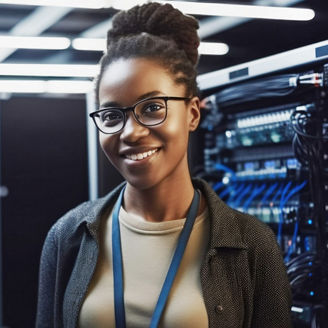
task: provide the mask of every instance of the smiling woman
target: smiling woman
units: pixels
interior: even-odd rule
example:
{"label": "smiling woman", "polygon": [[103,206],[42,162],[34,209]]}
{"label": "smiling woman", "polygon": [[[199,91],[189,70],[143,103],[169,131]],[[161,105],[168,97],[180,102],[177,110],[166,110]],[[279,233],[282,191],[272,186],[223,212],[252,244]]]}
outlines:
{"label": "smiling woman", "polygon": [[[158,209],[159,203],[155,206],[152,220],[161,220],[174,217],[183,217],[185,209],[192,198],[193,190],[190,183],[184,183],[190,180],[188,171],[187,152],[189,132],[195,130],[200,119],[199,102],[198,97],[185,97],[186,92],[184,84],[176,84],[172,75],[168,70],[154,60],[139,58],[132,59],[121,59],[114,62],[104,71],[99,87],[99,100],[101,109],[106,104],[117,104],[124,106],[138,102],[131,114],[127,112],[125,123],[116,123],[121,128],[120,133],[105,134],[101,133],[99,137],[102,148],[111,162],[129,183],[126,192],[126,198],[130,193],[130,189],[149,190],[145,200],[154,204],[158,203],[158,198],[153,191],[169,189],[178,191],[187,196],[184,204],[178,199],[172,201],[181,203],[181,213],[169,213],[177,206],[172,206],[170,211],[163,203]],[[158,214],[162,207],[166,217],[159,218]],[[158,110],[155,117],[153,111],[149,113],[149,106]],[[153,152],[151,156],[143,158],[143,153]],[[146,218],[151,214],[146,212],[138,213]],[[109,125],[108,118],[104,124]],[[124,114],[127,109],[121,109]],[[139,113],[148,109],[146,113]]]}
{"label": "smiling woman", "polygon": [[99,109],[90,115],[98,128],[100,145],[107,157],[126,181],[104,198],[83,204],[69,212],[52,227],[45,242],[41,259],[37,327],[159,327],[285,328],[290,327],[290,291],[283,262],[272,231],[255,218],[233,210],[223,203],[206,182],[190,176],[187,158],[189,134],[197,128],[200,120],[200,102],[197,95],[196,74],[199,39],[197,35],[198,22],[193,18],[184,15],[170,5],[151,3],[118,13],[113,20],[113,27],[108,33],[107,51],[102,58],[100,75],[96,78],[96,92]]}

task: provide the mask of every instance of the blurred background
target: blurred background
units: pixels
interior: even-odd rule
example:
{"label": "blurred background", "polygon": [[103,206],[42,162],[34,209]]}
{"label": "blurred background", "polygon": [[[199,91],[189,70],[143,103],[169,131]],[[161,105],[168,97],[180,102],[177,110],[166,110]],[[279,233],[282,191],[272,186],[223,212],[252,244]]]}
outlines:
{"label": "blurred background", "polygon": [[[201,54],[198,68],[199,84],[204,112],[202,126],[192,137],[190,162],[192,172],[208,180],[217,191],[231,206],[256,215],[274,229],[285,256],[286,263],[296,275],[289,277],[293,282],[295,327],[325,327],[318,314],[328,303],[325,271],[320,271],[315,278],[326,293],[317,294],[317,286],[307,280],[313,273],[308,267],[325,260],[327,213],[324,208],[324,195],[319,199],[315,196],[326,188],[325,177],[315,173],[326,171],[325,164],[313,167],[311,163],[320,162],[326,152],[326,115],[308,117],[320,107],[327,111],[325,94],[327,73],[323,67],[328,60],[328,2],[316,0],[240,0],[236,1],[167,1],[186,13],[194,15],[200,22]],[[122,180],[100,152],[97,143],[97,133],[87,113],[95,110],[92,78],[97,75],[99,61],[105,48],[106,34],[112,23],[112,16],[119,10],[132,7],[138,1],[84,0],[67,1],[53,0],[0,0],[0,256],[0,327],[27,328],[34,326],[40,253],[45,236],[51,225],[68,210],[84,201],[104,195]],[[273,87],[266,90],[258,98],[254,97],[264,84]],[[318,155],[311,147],[322,150]],[[310,144],[309,140],[315,140],[319,144]],[[309,177],[318,185],[312,186]],[[306,83],[310,89],[303,90]],[[236,192],[244,196],[238,198]]]}

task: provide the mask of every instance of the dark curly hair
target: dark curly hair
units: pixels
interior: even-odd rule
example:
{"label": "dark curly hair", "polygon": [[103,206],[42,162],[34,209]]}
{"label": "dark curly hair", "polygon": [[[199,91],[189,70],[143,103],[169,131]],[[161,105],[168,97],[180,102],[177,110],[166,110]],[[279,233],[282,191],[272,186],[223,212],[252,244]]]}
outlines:
{"label": "dark curly hair", "polygon": [[175,78],[175,82],[179,84],[185,84],[186,88],[186,96],[192,96],[197,95],[196,70],[196,66],[198,61],[198,54],[199,38],[196,31],[199,27],[197,20],[191,16],[185,15],[178,10],[174,8],[169,4],[149,3],[140,6],[136,6],[126,11],[121,11],[114,16],[112,27],[108,32],[107,37],[107,49],[100,61],[100,72],[96,80],[96,100],[98,104],[99,90],[99,85],[104,71],[108,65],[114,61],[122,58],[126,59],[131,58],[149,58],[158,62],[170,71]]}

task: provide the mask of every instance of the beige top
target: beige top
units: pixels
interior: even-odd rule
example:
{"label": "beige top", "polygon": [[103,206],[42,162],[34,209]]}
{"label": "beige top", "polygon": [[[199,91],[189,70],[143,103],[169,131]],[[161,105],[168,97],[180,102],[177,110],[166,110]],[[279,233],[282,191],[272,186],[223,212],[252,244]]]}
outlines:
{"label": "beige top", "polygon": [[[181,219],[162,222],[149,222],[138,216],[129,214],[121,207],[119,219],[120,223],[122,248],[126,321],[127,328],[149,328],[150,320],[177,244],[178,237],[183,227],[185,219]],[[209,224],[207,219],[207,209],[197,217],[180,266],[168,298],[159,327],[164,328],[208,328],[208,320],[200,283],[200,268],[209,238]],[[101,228],[99,257],[96,268],[79,316],[79,328],[104,328],[115,327],[113,292],[113,284],[111,234],[112,212],[107,220],[103,220]]]}

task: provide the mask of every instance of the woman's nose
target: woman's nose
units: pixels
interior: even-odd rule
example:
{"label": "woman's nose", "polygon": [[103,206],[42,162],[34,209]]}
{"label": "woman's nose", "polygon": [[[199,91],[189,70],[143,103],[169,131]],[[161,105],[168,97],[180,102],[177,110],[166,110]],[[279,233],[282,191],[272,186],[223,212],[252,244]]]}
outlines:
{"label": "woman's nose", "polygon": [[120,135],[121,140],[123,140],[129,142],[134,142],[138,140],[138,139],[144,137],[148,135],[150,131],[148,127],[142,125],[137,121],[132,112],[131,112],[127,114],[127,119],[124,127]]}

